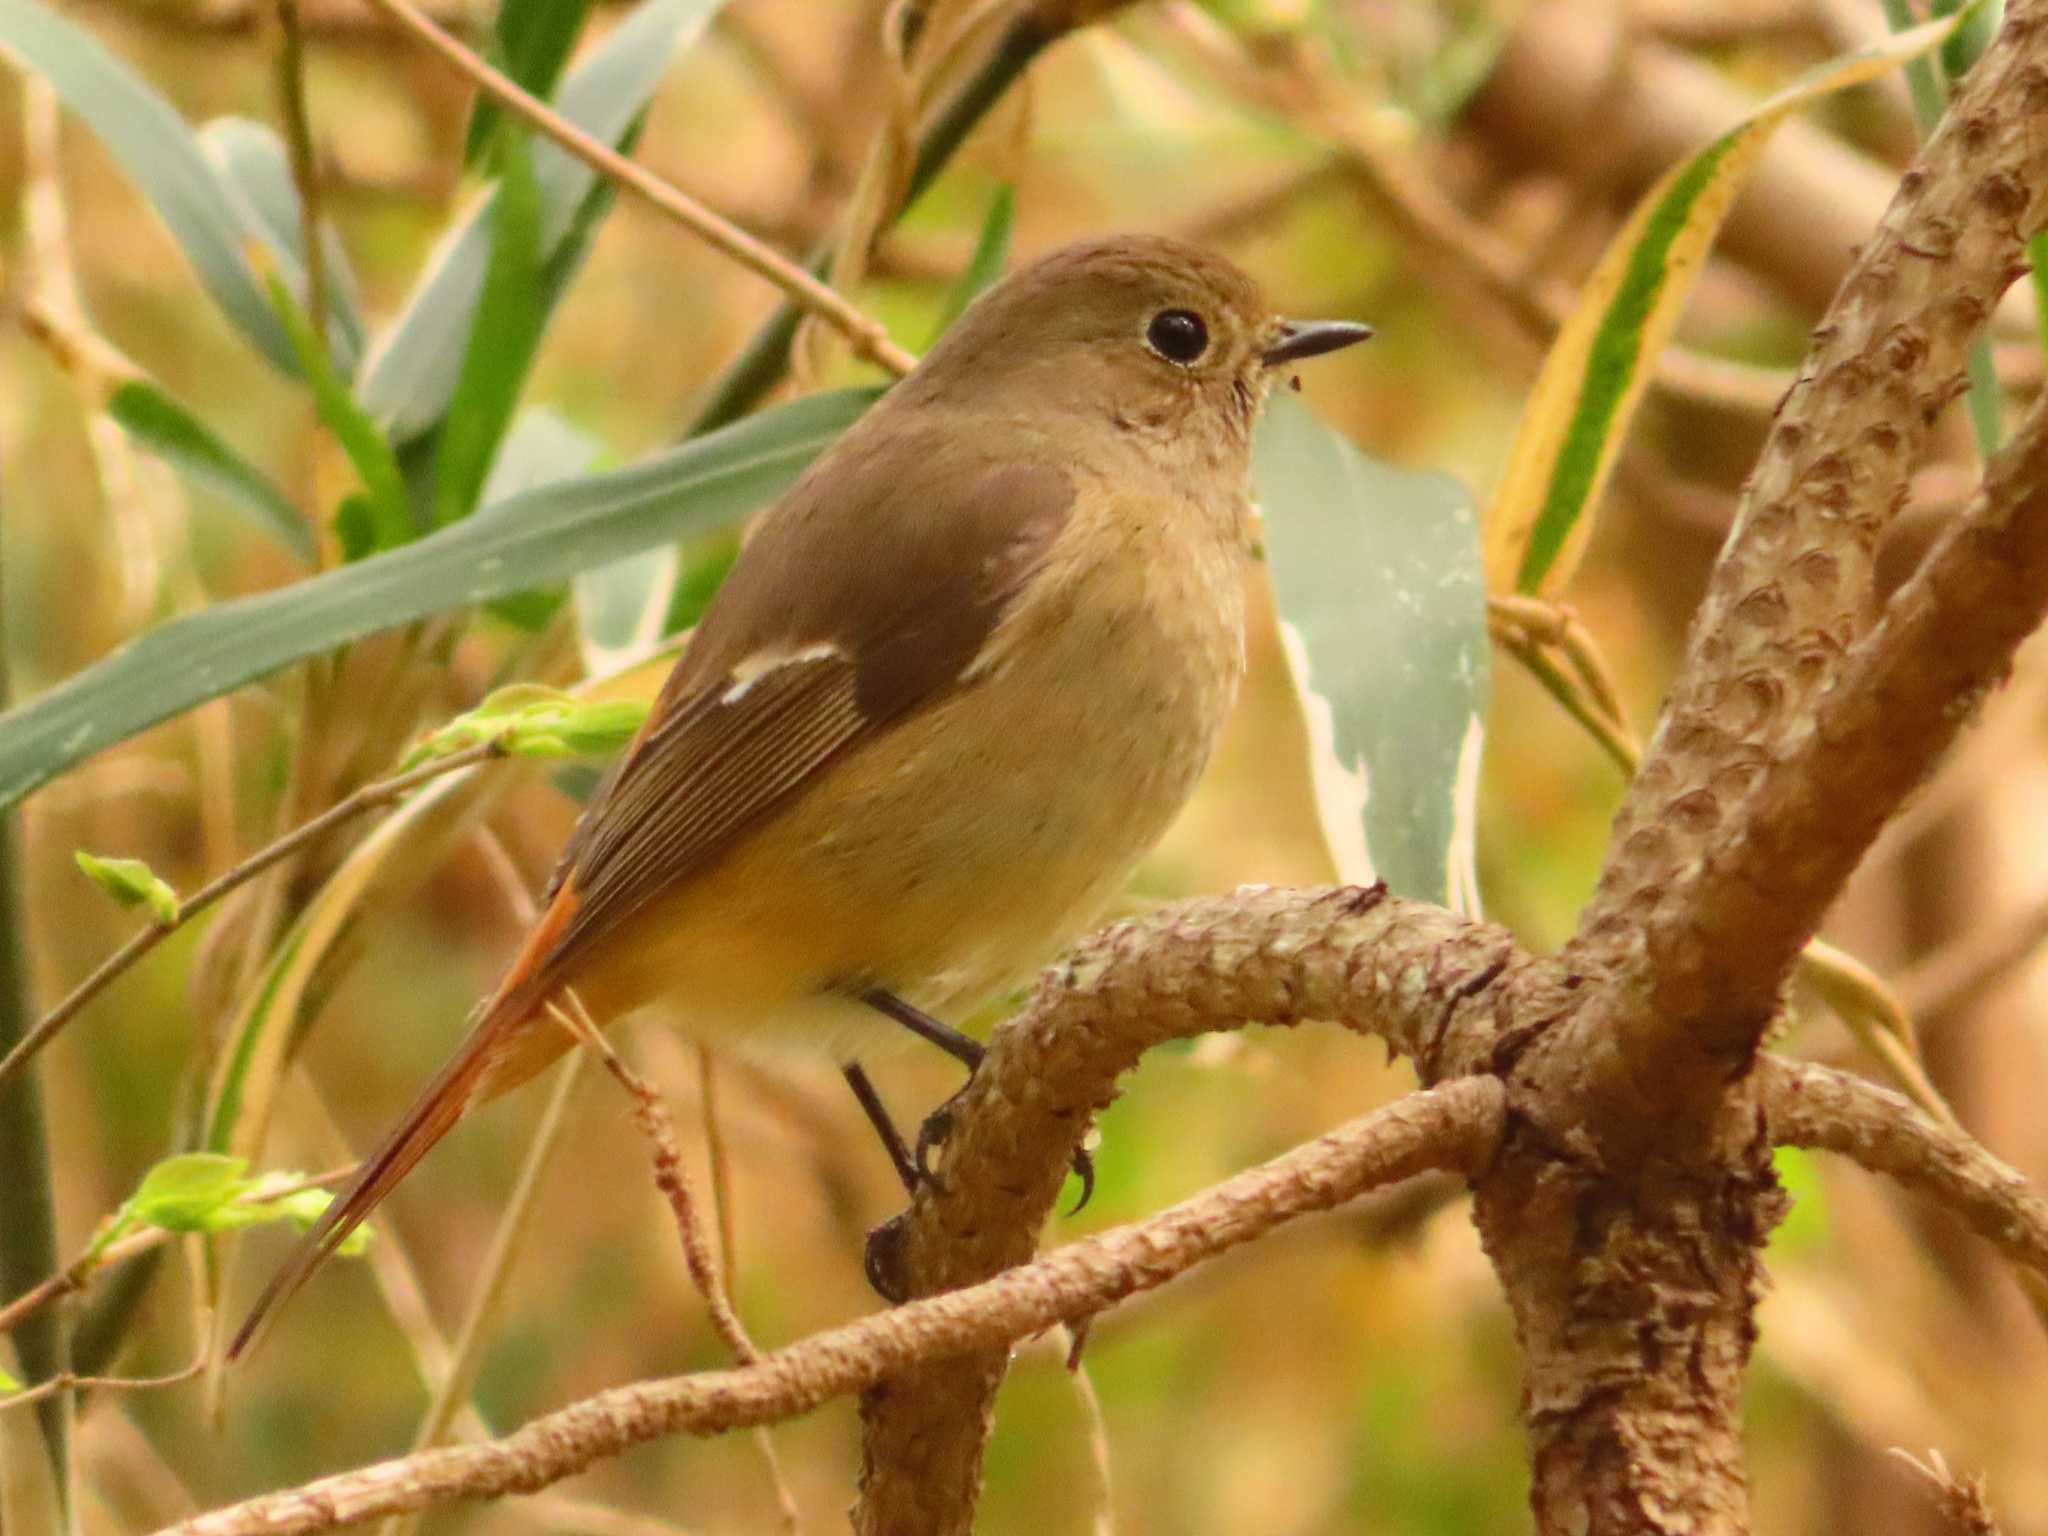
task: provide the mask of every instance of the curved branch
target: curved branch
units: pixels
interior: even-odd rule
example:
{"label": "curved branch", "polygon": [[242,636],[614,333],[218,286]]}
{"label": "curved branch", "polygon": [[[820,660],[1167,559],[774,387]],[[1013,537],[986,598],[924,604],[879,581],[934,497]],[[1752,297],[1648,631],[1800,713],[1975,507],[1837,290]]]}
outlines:
{"label": "curved branch", "polygon": [[[1096,935],[1045,976],[1026,1009],[997,1030],[986,1059],[953,1105],[940,1183],[920,1190],[910,1209],[876,1236],[887,1241],[873,1250],[894,1293],[920,1295],[976,1282],[1029,1260],[1088,1120],[1115,1097],[1117,1079],[1156,1043],[1245,1022],[1281,1025],[1321,1018],[1373,1035],[1416,1060],[1425,1082],[1485,1069],[1492,1063],[1498,1017],[1539,1018],[1555,1009],[1539,991],[1552,970],[1521,955],[1504,931],[1373,889],[1300,890],[1248,887],[1226,896],[1191,901]],[[864,1466],[854,1526],[862,1532],[962,1532],[971,1522],[992,1403],[1008,1360],[1000,1348],[909,1371],[863,1398]]]}
{"label": "curved branch", "polygon": [[490,1442],[423,1452],[261,1497],[183,1522],[165,1536],[283,1536],[327,1530],[459,1500],[531,1493],[637,1444],[673,1432],[706,1435],[788,1419],[846,1393],[872,1386],[914,1363],[1010,1345],[1052,1324],[1095,1315],[1118,1300],[1156,1287],[1231,1248],[1256,1240],[1298,1216],[1331,1209],[1381,1185],[1433,1170],[1478,1173],[1494,1155],[1505,1118],[1505,1093],[1495,1079],[1466,1077],[1400,1100],[1147,1219],[1071,1245],[977,1286],[899,1307],[805,1339],[744,1368],[639,1383],[597,1394]]}
{"label": "curved branch", "polygon": [[[1840,697],[1857,643],[1874,625],[1872,561],[1935,419],[1963,385],[1965,351],[2022,265],[2023,243],[2048,217],[2048,138],[2039,128],[2048,100],[2048,4],[2014,4],[1999,36],[1974,68],[1831,305],[1752,475],[1738,520],[1692,628],[1685,663],[1617,821],[1607,865],[1565,960],[1608,980],[1586,1026],[1613,1035],[1594,1121],[1648,1129],[1680,1112],[1696,1121],[1752,1056],[1789,966],[1847,865],[1775,868],[1761,836],[1790,812],[1858,798],[1825,772],[1825,750],[1785,762],[1813,746],[1815,709]],[[1590,1040],[1558,1042],[1559,1057],[1588,1055]]]}
{"label": "curved branch", "polygon": [[1861,1079],[1825,1067],[1769,1057],[1759,1064],[1761,1095],[1770,1137],[1775,1144],[1838,1153],[1871,1171],[1888,1175],[1951,1213],[2017,1265],[2048,1282],[2048,1202],[2026,1179],[1969,1137],[1936,1125],[1896,1094]]}

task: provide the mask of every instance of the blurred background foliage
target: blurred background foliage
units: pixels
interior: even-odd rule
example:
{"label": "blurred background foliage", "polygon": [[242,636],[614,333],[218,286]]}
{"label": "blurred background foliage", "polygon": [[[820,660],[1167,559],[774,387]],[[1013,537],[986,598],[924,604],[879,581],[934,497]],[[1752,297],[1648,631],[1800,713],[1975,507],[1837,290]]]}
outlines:
{"label": "blurred background foliage", "polygon": [[[1797,71],[1884,35],[1885,16],[1867,0],[1223,0],[1134,5],[1047,48],[876,250],[851,292],[912,348],[938,324],[1001,188],[1013,189],[1018,258],[1087,233],[1144,227],[1209,241],[1254,271],[1288,313],[1370,319],[1379,340],[1302,373],[1314,410],[1382,459],[1492,486],[1555,320],[1642,189]],[[980,1530],[1155,1533],[1512,1532],[1527,1523],[1513,1332],[1454,1186],[1402,1188],[1238,1254],[1101,1320],[1087,1349],[1112,1488],[1085,1404],[1051,1343],[1026,1348],[1003,1394]],[[2048,1531],[2048,1347],[2007,1277],[1950,1222],[1869,1180],[1798,1161],[1784,1168],[1801,1206],[1776,1239],[1750,1406],[1757,1528],[1769,1536],[1938,1528],[1888,1446],[1931,1447],[1986,1475],[2010,1532]],[[1825,102],[1783,131],[1737,207],[1620,460],[1589,555],[1567,595],[1612,662],[1630,719],[1646,725],[1786,369],[1916,141],[1904,80],[1894,75]],[[575,678],[575,644],[536,613],[503,608],[378,639],[204,707],[97,756],[27,799],[23,872],[33,996],[47,1006],[132,932],[134,921],[78,875],[75,848],[140,857],[184,892],[392,761],[399,745],[511,675]],[[213,1406],[206,1382],[84,1399],[76,1431],[84,1528],[123,1531],[407,1448],[437,1345],[459,1321],[548,1091],[536,1086],[469,1123],[394,1198],[373,1262],[332,1265]],[[2045,669],[2030,648],[2010,686],[1861,872],[1828,933],[1891,978],[1920,1023],[1930,1071],[1973,1132],[2026,1171],[2048,1174],[2035,946],[2047,930]],[[0,518],[13,698],[32,697],[166,616],[297,579],[293,558],[233,507],[97,440],[72,369],[15,323],[0,327]],[[546,771],[520,769],[417,889],[358,924],[317,985],[303,1067],[285,1077],[259,1166],[329,1168],[381,1132],[435,1067],[510,948],[578,808]],[[16,74],[0,71],[0,242],[14,307],[55,205],[69,225],[67,263],[93,326],[305,506],[331,509],[353,474],[300,387],[259,361],[207,299],[171,237],[88,131],[68,119],[54,141]],[[790,254],[830,237],[891,106],[884,8],[867,0],[732,0],[662,75],[636,158]],[[474,1390],[477,1413],[497,1429],[608,1383],[721,1363],[620,1095],[594,1072],[579,1088]],[[192,1125],[197,1043],[217,1038],[263,957],[247,935],[296,911],[349,845],[346,839],[170,941],[90,1008],[40,1062],[66,1258]],[[640,204],[624,199],[601,226],[525,389],[617,465],[676,441],[778,295]],[[735,1299],[764,1346],[868,1310],[860,1236],[898,1203],[891,1175],[827,1062],[720,1063],[714,1076],[732,1183]],[[301,0],[316,177],[373,323],[398,309],[464,197],[471,91],[356,0]],[[1096,1200],[1048,1240],[1135,1218],[1399,1093],[1411,1080],[1340,1031],[1306,1026],[1154,1053],[1103,1122]],[[1538,946],[1560,941],[1591,884],[1622,780],[1588,737],[1515,667],[1496,665],[1479,806],[1480,885],[1490,913]],[[1199,796],[1142,874],[1133,900],[1329,877],[1280,645],[1259,627],[1244,704]],[[538,1500],[436,1517],[434,1529],[676,1533],[775,1529],[778,1501],[752,1441],[646,1447]],[[68,0],[61,7],[197,123],[227,114],[278,122],[276,19],[256,0]],[[841,1402],[773,1437],[806,1530],[836,1528],[858,1458],[853,1407]],[[119,1336],[122,1374],[174,1371],[192,1356],[205,1264],[175,1246]],[[686,1127],[701,1189],[703,1074],[692,1048],[650,1029],[625,1042]],[[1932,526],[1968,492],[1975,449],[1959,409],[1915,486],[1911,527]],[[2024,293],[2001,315],[1994,354],[2009,403],[2040,387],[2041,355]],[[911,1052],[878,1065],[884,1094],[909,1119],[957,1085],[950,1062]],[[877,377],[816,337],[783,393]],[[225,1310],[237,1317],[285,1238],[260,1232],[228,1270]],[[1816,1010],[1788,1048],[1863,1066],[1840,1027]],[[685,595],[708,588],[731,546],[719,536],[687,550]],[[486,8],[441,0],[436,15],[481,44]]]}

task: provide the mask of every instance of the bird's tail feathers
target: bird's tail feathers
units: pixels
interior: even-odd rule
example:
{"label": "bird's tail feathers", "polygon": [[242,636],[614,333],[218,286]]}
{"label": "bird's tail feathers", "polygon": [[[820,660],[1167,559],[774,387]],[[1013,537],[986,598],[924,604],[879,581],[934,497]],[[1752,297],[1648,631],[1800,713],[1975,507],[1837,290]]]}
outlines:
{"label": "bird's tail feathers", "polygon": [[497,1067],[523,1027],[529,1027],[543,1000],[531,987],[514,985],[492,996],[463,1044],[422,1093],[377,1151],[365,1161],[344,1193],[333,1200],[264,1289],[227,1350],[229,1362],[248,1354],[279,1310],[468,1109],[500,1085],[493,1081]]}

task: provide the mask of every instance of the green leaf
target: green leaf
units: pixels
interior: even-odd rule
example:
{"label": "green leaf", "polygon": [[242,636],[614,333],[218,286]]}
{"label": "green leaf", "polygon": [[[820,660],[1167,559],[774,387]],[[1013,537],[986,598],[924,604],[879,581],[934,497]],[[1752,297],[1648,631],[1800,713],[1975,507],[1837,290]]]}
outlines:
{"label": "green leaf", "polygon": [[473,325],[437,450],[433,522],[439,526],[458,521],[472,512],[513,412],[539,343],[547,314],[540,294],[539,197],[526,135],[509,129],[496,137],[501,172],[490,254]]}
{"label": "green leaf", "polygon": [[521,683],[496,690],[473,709],[447,722],[413,747],[399,763],[402,770],[488,742],[497,742],[513,756],[558,757],[609,754],[625,746],[649,713],[647,702],[633,699],[579,700],[567,693],[538,684]]}
{"label": "green leaf", "polygon": [[350,513],[348,527],[338,528],[345,550],[359,546],[366,521],[372,550],[391,550],[415,538],[417,531],[401,471],[389,440],[356,401],[307,317],[275,272],[268,275],[269,288],[313,394],[317,413],[341,445],[364,487],[365,499],[360,511]]}
{"label": "green leaf", "polygon": [[1748,117],[1665,175],[1646,193],[1585,284],[1533,387],[1485,522],[1486,566],[1490,590],[1548,594],[1566,582],[1591,532],[1589,513],[1600,496],[1655,361],[1674,329],[1728,210],[1775,129],[1796,110],[1827,94],[1871,79],[1936,45],[1954,23],[1927,25],[1819,67],[1758,106]]}
{"label": "green leaf", "polygon": [[[491,228],[501,190],[494,187],[447,236],[400,314],[365,363],[360,389],[364,407],[384,425],[394,443],[403,445],[431,430],[447,413],[484,285],[492,244]],[[674,51],[695,37],[723,0],[644,0],[567,77],[554,103],[561,115],[604,142],[618,144],[640,117]],[[573,236],[593,194],[596,174],[552,145],[536,145],[533,160],[540,205],[539,248],[548,263]],[[558,271],[557,289],[570,274]]]}
{"label": "green leaf", "polygon": [[27,1390],[20,1380],[4,1369],[0,1369],[0,1393],[11,1394]]}
{"label": "green leaf", "polygon": [[219,1231],[223,1223],[222,1211],[251,1187],[245,1158],[206,1152],[192,1152],[169,1157],[151,1168],[121,1210],[134,1221],[180,1232]]}
{"label": "green leaf", "polygon": [[660,641],[680,569],[680,556],[674,545],[663,545],[578,576],[574,588],[585,673],[596,674],[613,669],[651,651]]}
{"label": "green leaf", "polygon": [[119,904],[126,907],[147,906],[160,924],[167,926],[177,922],[181,904],[173,888],[141,860],[129,858],[104,858],[79,849],[74,852],[74,860],[81,871]]}
{"label": "green leaf", "polygon": [[1396,469],[1368,458],[1288,395],[1270,401],[1255,440],[1253,471],[1282,636],[1307,723],[1319,818],[1340,878],[1357,884],[1382,877],[1396,893],[1476,911],[1472,838],[1489,654],[1476,517],[1468,492],[1449,476]]}
{"label": "green leaf", "polygon": [[152,381],[137,379],[118,386],[107,401],[108,414],[139,446],[160,457],[192,484],[219,495],[309,565],[317,558],[316,539],[296,507],[273,482]]}
{"label": "green leaf", "polygon": [[651,547],[729,525],[778,493],[876,398],[872,390],[845,390],[806,397],[680,445],[625,469],[530,491],[405,546],[278,590],[210,607],[159,625],[87,669],[0,717],[0,809],[99,749],[301,659],[429,614],[558,581]]}
{"label": "green leaf", "polygon": [[[567,481],[588,472],[601,458],[602,444],[547,407],[534,407],[520,414],[498,451],[481,495],[486,509],[503,504],[517,505],[511,498],[546,485]],[[530,633],[538,633],[553,618],[567,595],[558,588],[520,591],[491,600],[486,609],[494,616]]]}
{"label": "green leaf", "polygon": [[245,253],[247,228],[235,201],[189,127],[165,99],[81,28],[32,0],[0,0],[0,50],[47,79],[67,106],[88,125],[166,223],[208,293],[256,348],[282,371],[297,372],[293,349]]}
{"label": "green leaf", "polygon": [[[491,53],[499,69],[535,97],[548,100],[587,17],[591,0],[502,0],[493,30]],[[503,115],[495,100],[479,93],[473,108],[465,142],[464,165],[473,166],[483,161]]]}
{"label": "green leaf", "polygon": [[[102,1251],[115,1237],[141,1223],[184,1233],[219,1233],[285,1220],[305,1229],[318,1219],[333,1197],[322,1190],[308,1189],[264,1199],[265,1190],[301,1182],[303,1174],[278,1173],[259,1178],[249,1177],[247,1158],[210,1151],[177,1154],[156,1164],[94,1241],[94,1252]],[[342,1245],[344,1254],[360,1253],[366,1244]]]}
{"label": "green leaf", "polygon": [[975,297],[1000,277],[1008,262],[1013,239],[1016,207],[1014,187],[1007,183],[998,186],[989,208],[974,251],[966,267],[949,292],[931,336],[934,341],[958,319]]}
{"label": "green leaf", "polygon": [[[316,1225],[334,1198],[329,1192],[316,1189],[307,1189],[254,1206],[261,1220],[288,1219],[302,1234]],[[357,1257],[366,1251],[373,1237],[373,1229],[367,1224],[358,1226],[336,1246],[334,1252],[345,1257]]]}
{"label": "green leaf", "polygon": [[[309,305],[300,197],[283,141],[267,124],[233,116],[213,119],[198,131],[198,143],[219,175],[241,222],[244,237],[262,242],[302,308]],[[366,344],[358,291],[346,250],[334,229],[323,221],[321,236],[329,350],[340,373],[352,377]]]}

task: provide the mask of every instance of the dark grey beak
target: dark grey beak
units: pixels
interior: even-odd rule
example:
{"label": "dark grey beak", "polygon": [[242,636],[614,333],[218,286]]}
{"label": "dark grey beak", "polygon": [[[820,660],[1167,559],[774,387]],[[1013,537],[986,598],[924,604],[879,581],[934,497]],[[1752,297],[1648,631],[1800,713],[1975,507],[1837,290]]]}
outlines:
{"label": "dark grey beak", "polygon": [[1283,322],[1279,339],[1262,353],[1262,361],[1268,366],[1276,366],[1328,353],[1371,338],[1375,332],[1371,326],[1351,321],[1325,321],[1295,322]]}

